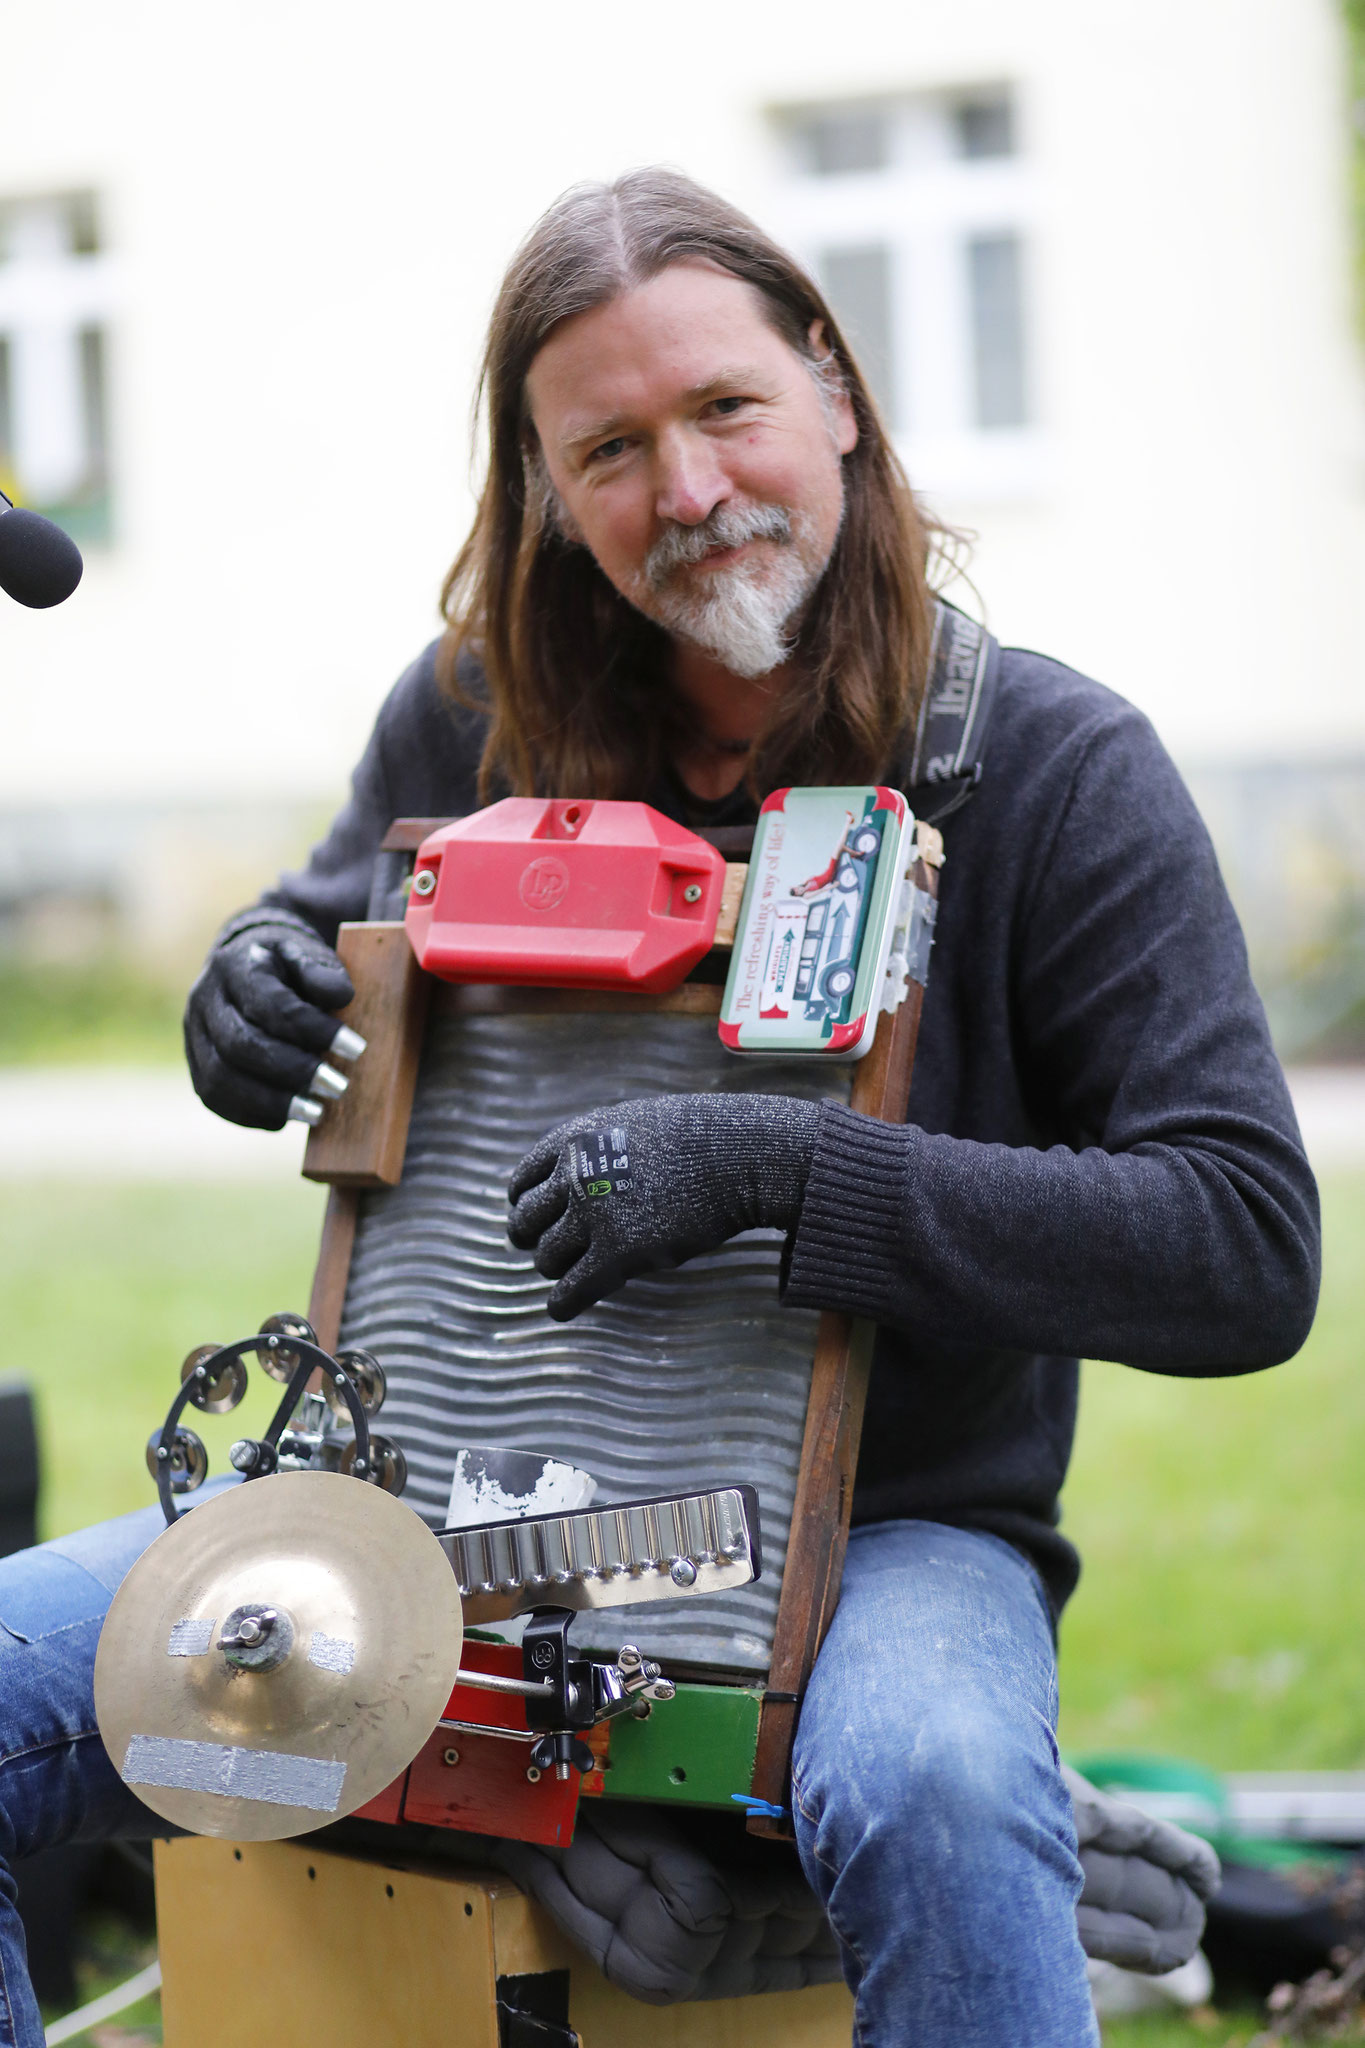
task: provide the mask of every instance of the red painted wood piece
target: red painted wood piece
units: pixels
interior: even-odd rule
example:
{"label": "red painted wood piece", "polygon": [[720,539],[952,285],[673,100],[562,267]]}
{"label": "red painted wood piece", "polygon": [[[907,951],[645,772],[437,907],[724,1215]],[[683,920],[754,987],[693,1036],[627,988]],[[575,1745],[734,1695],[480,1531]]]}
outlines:
{"label": "red painted wood piece", "polygon": [[[577,1771],[564,1783],[548,1772],[532,1783],[527,1777],[532,1742],[466,1730],[437,1728],[406,1773],[375,1800],[357,1811],[360,1818],[432,1825],[561,1847],[571,1842],[581,1787]],[[527,1729],[523,1700],[456,1684],[446,1709],[446,1718],[514,1732]],[[465,1638],[461,1667],[519,1678],[522,1674],[522,1654],[518,1647]]]}

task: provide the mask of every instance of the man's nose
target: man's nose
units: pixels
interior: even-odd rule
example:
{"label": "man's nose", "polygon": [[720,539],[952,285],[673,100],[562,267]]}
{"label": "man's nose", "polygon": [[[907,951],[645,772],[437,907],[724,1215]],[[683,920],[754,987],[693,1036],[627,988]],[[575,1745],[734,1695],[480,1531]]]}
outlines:
{"label": "man's nose", "polygon": [[689,526],[699,525],[733,494],[733,487],[717,460],[715,451],[704,438],[678,434],[661,442],[657,451],[655,513],[660,520]]}

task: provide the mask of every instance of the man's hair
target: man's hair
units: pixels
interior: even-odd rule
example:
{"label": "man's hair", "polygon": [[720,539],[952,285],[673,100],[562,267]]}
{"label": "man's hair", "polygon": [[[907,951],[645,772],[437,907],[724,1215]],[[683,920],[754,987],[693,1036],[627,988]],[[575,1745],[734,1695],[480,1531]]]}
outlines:
{"label": "man's hair", "polygon": [[[498,791],[598,797],[639,796],[652,785],[686,724],[684,709],[667,686],[667,635],[617,592],[584,546],[564,536],[527,403],[526,378],[536,355],[560,322],[616,299],[679,261],[708,261],[755,287],[764,314],[820,382],[837,375],[853,406],[859,442],[843,460],[845,511],[834,553],[802,623],[796,656],[801,681],[779,696],[751,757],[749,782],[757,793],[785,784],[862,782],[886,772],[896,743],[916,715],[927,669],[932,627],[926,561],[939,532],[924,520],[859,369],[820,291],[795,261],[734,207],[679,173],[651,167],[566,192],[537,223],[512,260],[492,314],[475,405],[487,412],[490,460],[473,529],[445,581],[441,605],[448,627],[438,668],[445,689],[466,701],[467,652],[482,664],[490,723],[479,782],[485,801]],[[833,360],[818,356],[808,337],[819,320]]]}

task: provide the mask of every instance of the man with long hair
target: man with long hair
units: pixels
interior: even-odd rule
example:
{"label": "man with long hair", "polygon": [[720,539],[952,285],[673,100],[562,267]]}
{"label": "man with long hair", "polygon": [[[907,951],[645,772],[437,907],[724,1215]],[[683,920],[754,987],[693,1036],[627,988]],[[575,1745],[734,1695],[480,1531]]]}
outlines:
{"label": "man with long hair", "polygon": [[[980,791],[947,822],[948,864],[908,1124],[892,1128],[829,1101],[707,1085],[615,1103],[546,1134],[513,1174],[510,1234],[554,1285],[544,1305],[562,1319],[758,1225],[775,1231],[771,1279],[787,1304],[869,1317],[879,1328],[842,1597],[800,1713],[791,1804],[802,1861],[841,1944],[861,2041],[941,2048],[1074,2048],[1095,2038],[1075,1908],[1081,1881],[1072,1811],[1057,1759],[1055,1625],[1079,1567],[1057,1525],[1082,1353],[1172,1374],[1235,1374],[1283,1360],[1303,1342],[1316,1301],[1316,1195],[1213,853],[1184,788],[1145,719],[1104,689],[1040,656],[1003,650]],[[208,1105],[239,1122],[275,1128],[326,1089],[349,979],[331,948],[340,919],[364,917],[379,840],[394,815],[451,816],[508,793],[645,799],[690,824],[746,823],[773,786],[904,780],[930,664],[936,548],[839,326],[810,278],[750,221],[679,174],[650,170],[568,193],[537,225],[511,264],[492,318],[482,377],[490,460],[476,521],[445,588],[446,632],[401,679],[381,711],[347,805],[308,866],[226,925],[189,999],[185,1034],[194,1082]],[[70,1614],[0,1647],[0,1694],[22,1736],[23,1776],[0,1770],[0,1808],[19,1854],[69,1833],[151,1828],[95,1738],[88,1677],[102,1600],[157,1525],[142,1515],[73,1540],[58,1560],[85,1573],[79,1631]],[[572,1164],[581,1128],[625,1130],[636,1184],[629,1204],[584,1201]],[[0,2044],[40,2040],[24,2009],[13,1926],[0,1901]],[[0,1597],[34,1582],[33,1554],[0,1567]]]}

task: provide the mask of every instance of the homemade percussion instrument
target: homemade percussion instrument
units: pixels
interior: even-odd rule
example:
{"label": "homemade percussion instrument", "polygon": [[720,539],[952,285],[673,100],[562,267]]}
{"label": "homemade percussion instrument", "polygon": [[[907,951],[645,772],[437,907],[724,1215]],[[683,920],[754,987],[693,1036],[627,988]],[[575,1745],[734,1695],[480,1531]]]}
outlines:
{"label": "homemade percussion instrument", "polygon": [[[780,1306],[778,1234],[753,1231],[676,1271],[645,1275],[563,1327],[543,1314],[548,1285],[506,1240],[506,1181],[519,1156],[561,1119],[635,1095],[728,1088],[840,1099],[870,1116],[904,1119],[932,927],[941,842],[893,790],[777,791],[750,831],[689,832],[641,804],[513,799],[464,820],[398,820],[384,842],[367,922],[342,926],[338,948],[357,989],[343,1020],[369,1043],[346,1092],[309,1136],[303,1172],[332,1188],[309,1317],[273,1316],[254,1337],[194,1351],[148,1458],[170,1526],[130,1572],[110,1610],[95,1675],[101,1728],[114,1763],[152,1809],[199,1834],[252,1843],[302,1834],[349,1813],[401,1827],[417,1823],[548,1844],[568,1842],[582,1796],[746,1811],[750,1831],[787,1837],[790,1752],[801,1695],[838,1594],[871,1348],[871,1326]],[[241,1481],[185,1512],[208,1461],[186,1414],[233,1409],[252,1357],[284,1387],[272,1424],[229,1454]],[[569,1506],[553,1487],[567,1469],[581,1487]]]}

